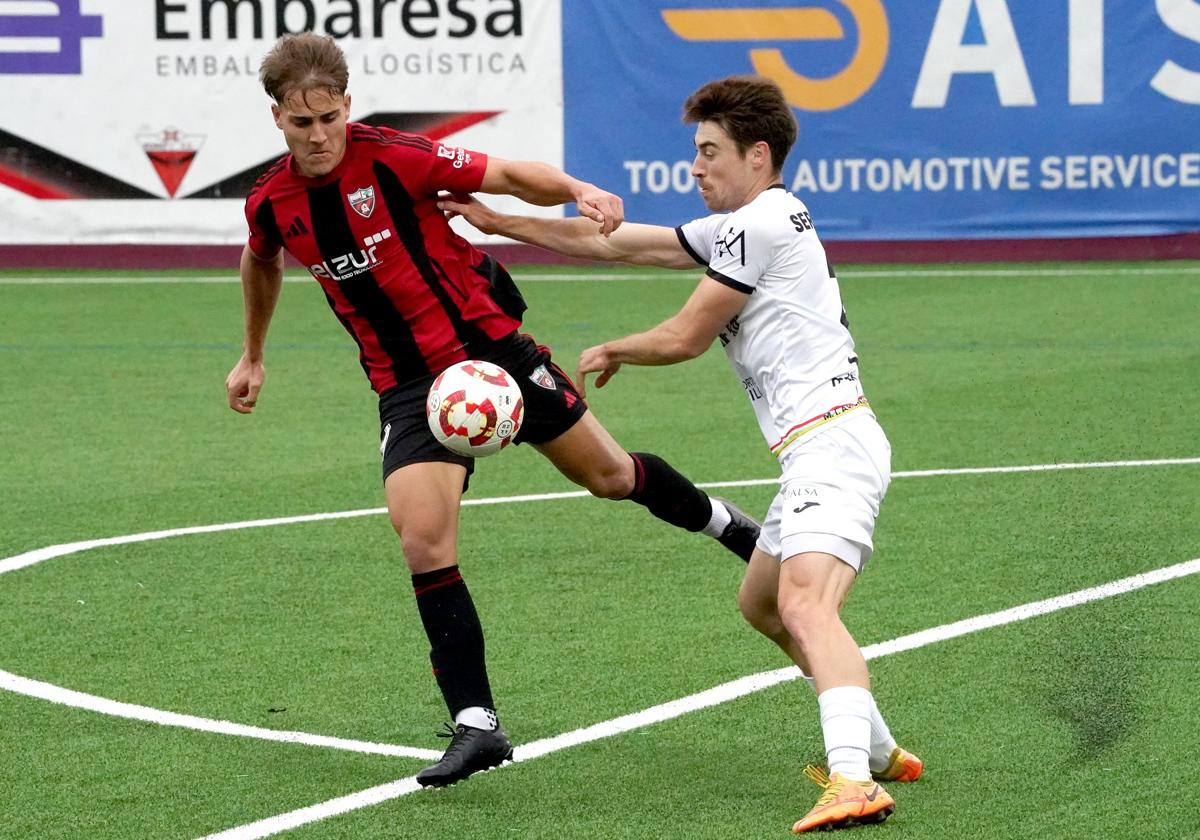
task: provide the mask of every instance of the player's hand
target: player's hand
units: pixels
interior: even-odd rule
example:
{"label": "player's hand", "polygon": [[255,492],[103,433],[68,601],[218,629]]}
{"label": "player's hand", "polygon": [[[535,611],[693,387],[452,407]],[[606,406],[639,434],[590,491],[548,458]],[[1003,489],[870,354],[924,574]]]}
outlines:
{"label": "player's hand", "polygon": [[230,408],[239,413],[250,414],[255,406],[265,378],[265,371],[261,361],[252,362],[244,354],[239,361],[230,372],[226,380],[227,397]]}
{"label": "player's hand", "polygon": [[618,196],[603,190],[591,184],[584,183],[575,200],[580,214],[600,224],[600,233],[607,237],[620,226],[624,219],[622,199]]}
{"label": "player's hand", "polygon": [[459,195],[444,193],[438,196],[437,206],[445,215],[448,220],[460,216],[482,233],[489,234],[496,233],[499,214],[470,195]]}
{"label": "player's hand", "polygon": [[594,384],[598,388],[603,387],[620,369],[621,363],[614,360],[605,345],[599,345],[584,350],[581,354],[578,365],[575,380],[580,396],[586,398],[586,377],[589,373],[600,372]]}

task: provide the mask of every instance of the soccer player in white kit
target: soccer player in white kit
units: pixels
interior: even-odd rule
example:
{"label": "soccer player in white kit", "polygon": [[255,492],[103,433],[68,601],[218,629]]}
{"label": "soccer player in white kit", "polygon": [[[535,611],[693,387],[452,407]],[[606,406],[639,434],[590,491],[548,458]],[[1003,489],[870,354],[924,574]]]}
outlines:
{"label": "soccer player in white kit", "polygon": [[866,661],[838,614],[851,585],[871,555],[874,524],[890,478],[890,447],[863,391],[858,364],[838,286],[806,206],[781,184],[781,166],[797,135],[795,119],[777,85],[761,77],[737,76],[705,84],[684,103],[684,122],[697,124],[693,173],[711,215],[674,228],[627,223],[605,238],[587,218],[551,220],[498,215],[477,202],[455,199],[442,202],[444,211],[460,214],[483,232],[497,233],[577,257],[677,268],[706,266],[705,276],[679,312],[651,329],[584,350],[576,377],[582,392],[587,373],[598,373],[599,388],[624,365],[667,365],[699,356],[718,338],[752,406],[766,442],[781,464],[781,480],[739,593],[739,606],[749,623],[781,647],[800,668],[817,693],[829,772],[811,766],[804,772],[824,789],[814,808],[793,826],[794,833],[883,821],[894,809],[894,800],[875,780],[915,781],[923,771],[921,759],[897,746],[871,695]]}

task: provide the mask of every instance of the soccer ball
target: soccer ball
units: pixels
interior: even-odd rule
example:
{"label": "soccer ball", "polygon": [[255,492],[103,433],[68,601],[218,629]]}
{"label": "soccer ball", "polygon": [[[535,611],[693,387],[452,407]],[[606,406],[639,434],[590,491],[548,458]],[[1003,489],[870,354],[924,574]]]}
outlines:
{"label": "soccer ball", "polygon": [[519,430],[523,417],[523,402],[521,392],[513,377],[501,367],[487,361],[469,360],[450,366],[435,379],[428,393],[426,412],[429,428],[440,443],[457,454],[478,458],[496,453],[510,443]]}

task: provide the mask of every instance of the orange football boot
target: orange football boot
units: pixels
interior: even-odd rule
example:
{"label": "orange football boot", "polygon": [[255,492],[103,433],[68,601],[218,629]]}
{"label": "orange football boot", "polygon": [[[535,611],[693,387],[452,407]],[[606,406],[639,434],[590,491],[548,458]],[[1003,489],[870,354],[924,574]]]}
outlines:
{"label": "orange football boot", "polygon": [[872,777],[877,780],[901,782],[915,782],[923,775],[923,761],[915,755],[898,746],[890,754],[888,765],[884,770],[872,773]]}
{"label": "orange football boot", "polygon": [[829,777],[823,770],[810,765],[804,771],[806,776],[824,789],[815,806],[801,819],[793,825],[792,831],[797,834],[813,830],[827,830],[882,822],[895,810],[895,800],[874,781],[860,782],[848,779],[838,772]]}

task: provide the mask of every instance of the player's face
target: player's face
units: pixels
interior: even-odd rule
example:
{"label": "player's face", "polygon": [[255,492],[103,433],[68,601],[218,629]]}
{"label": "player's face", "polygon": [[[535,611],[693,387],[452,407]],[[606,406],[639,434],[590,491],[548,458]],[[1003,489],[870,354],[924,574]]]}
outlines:
{"label": "player's face", "polygon": [[739,151],[735,142],[718,123],[703,121],[698,124],[695,137],[697,153],[691,172],[697,181],[701,195],[707,207],[714,212],[727,212],[741,207],[757,194],[758,183],[761,179],[761,165],[756,165],[756,158],[761,155],[761,150],[753,147],[744,154]]}
{"label": "player's face", "polygon": [[296,91],[285,98],[283,103],[272,106],[272,112],[277,126],[283,131],[286,143],[295,161],[298,172],[307,177],[318,177],[330,172],[340,163],[345,152],[346,138],[346,123],[349,113],[350,95],[337,96],[326,90],[317,90],[304,92]]}

